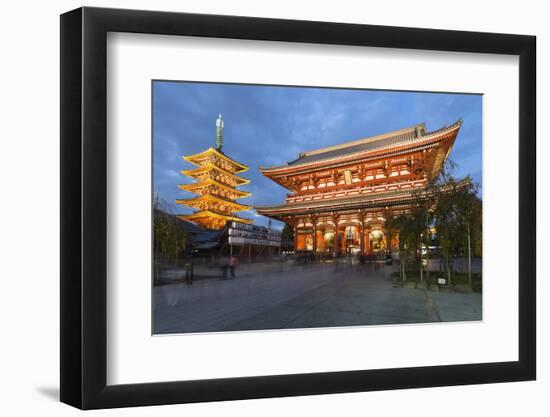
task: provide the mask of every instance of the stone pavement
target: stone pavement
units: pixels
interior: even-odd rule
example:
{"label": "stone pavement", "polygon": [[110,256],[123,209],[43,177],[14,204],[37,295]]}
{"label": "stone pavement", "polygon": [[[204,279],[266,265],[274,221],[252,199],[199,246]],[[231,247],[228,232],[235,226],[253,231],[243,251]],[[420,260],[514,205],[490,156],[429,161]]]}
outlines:
{"label": "stone pavement", "polygon": [[241,276],[231,280],[210,279],[197,281],[191,286],[179,283],[154,288],[154,334],[200,332],[324,327],[359,325],[371,325],[481,320],[481,293],[432,292],[424,290],[405,288],[393,288],[389,274],[392,268],[377,264],[355,265],[336,263],[297,265],[288,263],[275,269],[267,270],[261,274]]}

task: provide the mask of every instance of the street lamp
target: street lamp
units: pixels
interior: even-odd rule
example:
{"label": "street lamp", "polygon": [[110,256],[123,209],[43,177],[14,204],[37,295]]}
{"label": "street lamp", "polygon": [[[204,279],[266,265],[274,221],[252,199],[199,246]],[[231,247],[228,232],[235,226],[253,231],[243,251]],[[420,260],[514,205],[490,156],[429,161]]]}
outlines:
{"label": "street lamp", "polygon": [[423,233],[421,233],[420,236],[420,275],[420,281],[423,281],[423,250],[422,245]]}

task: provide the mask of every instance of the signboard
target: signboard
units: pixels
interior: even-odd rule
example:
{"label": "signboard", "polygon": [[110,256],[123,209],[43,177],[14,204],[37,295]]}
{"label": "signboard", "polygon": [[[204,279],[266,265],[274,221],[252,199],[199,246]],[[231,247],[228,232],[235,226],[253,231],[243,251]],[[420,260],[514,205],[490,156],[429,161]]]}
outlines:
{"label": "signboard", "polygon": [[446,283],[446,279],[444,278],[438,278],[438,284],[440,284],[445,285]]}
{"label": "signboard", "polygon": [[278,247],[280,246],[280,242],[266,240],[252,239],[245,238],[239,237],[229,236],[228,241],[230,245],[248,245],[265,246],[269,246]]}
{"label": "signboard", "polygon": [[237,222],[231,222],[228,231],[228,243],[231,245],[245,245],[270,246],[279,247],[281,244],[281,233],[280,231],[262,226],[251,225]]}

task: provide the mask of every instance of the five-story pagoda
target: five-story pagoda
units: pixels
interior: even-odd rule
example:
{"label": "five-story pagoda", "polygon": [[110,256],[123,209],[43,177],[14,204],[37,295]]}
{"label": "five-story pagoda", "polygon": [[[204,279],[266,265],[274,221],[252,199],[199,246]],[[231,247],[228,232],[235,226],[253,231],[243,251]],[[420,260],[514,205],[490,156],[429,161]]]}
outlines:
{"label": "five-story pagoda", "polygon": [[248,224],[252,223],[252,220],[239,217],[232,213],[250,209],[252,207],[235,202],[235,200],[249,196],[252,194],[237,189],[236,187],[249,183],[249,181],[236,175],[249,169],[248,167],[230,158],[222,151],[223,143],[223,131],[224,123],[220,113],[216,122],[216,148],[211,147],[200,153],[182,157],[187,161],[197,166],[197,168],[181,171],[182,174],[193,178],[199,181],[190,184],[178,185],[180,189],[194,193],[197,197],[189,199],[177,199],[176,203],[194,208],[199,210],[191,214],[177,216],[181,219],[194,222],[208,229],[222,229],[228,221],[235,221]]}

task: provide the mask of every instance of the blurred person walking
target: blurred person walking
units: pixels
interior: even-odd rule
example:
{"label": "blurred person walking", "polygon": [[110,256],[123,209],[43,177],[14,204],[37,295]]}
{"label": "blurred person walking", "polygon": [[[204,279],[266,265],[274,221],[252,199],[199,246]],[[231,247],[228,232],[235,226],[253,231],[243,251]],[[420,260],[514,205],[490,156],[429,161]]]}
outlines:
{"label": "blurred person walking", "polygon": [[235,278],[236,274],[236,268],[238,264],[238,259],[232,255],[229,258],[228,262],[228,266],[230,271],[230,276],[231,278]]}

